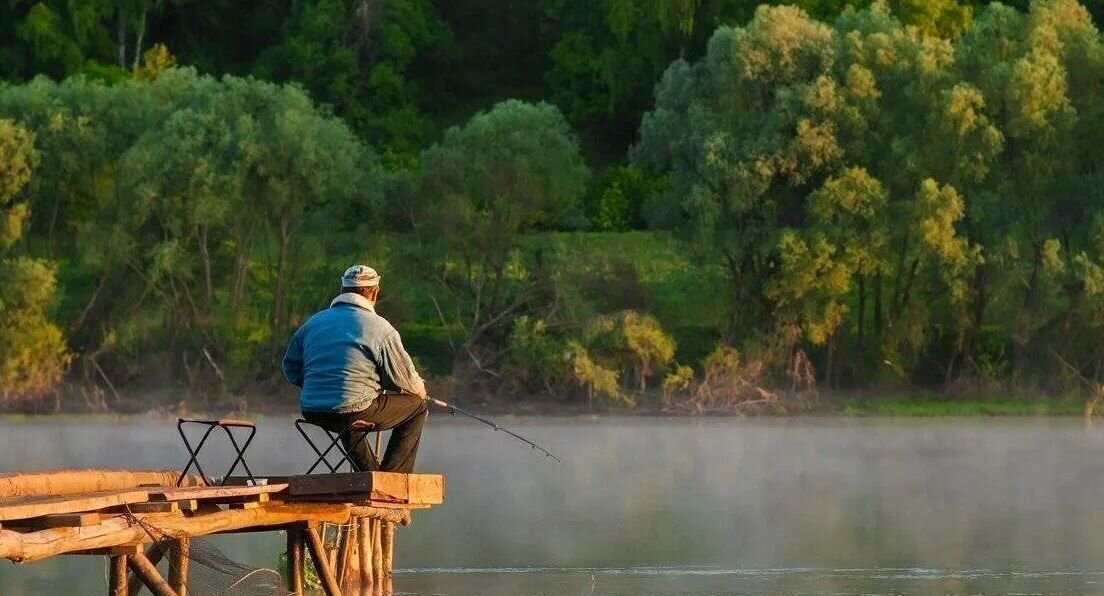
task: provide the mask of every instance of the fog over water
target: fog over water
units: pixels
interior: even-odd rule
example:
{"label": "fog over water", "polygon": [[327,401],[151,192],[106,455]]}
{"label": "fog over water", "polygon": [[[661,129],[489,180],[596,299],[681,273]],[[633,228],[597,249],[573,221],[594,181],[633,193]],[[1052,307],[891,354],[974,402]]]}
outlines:
{"label": "fog over water", "polygon": [[[1104,428],[1088,428],[1074,419],[855,420],[823,419],[504,418],[500,420],[564,458],[560,465],[485,427],[438,415],[430,420],[417,469],[447,474],[446,504],[414,515],[414,524],[397,532],[395,593],[409,594],[491,595],[634,594],[681,595],[727,594],[1098,594],[1104,592]],[[172,420],[150,418],[85,422],[44,418],[0,420],[0,471],[89,466],[177,468],[185,461]],[[105,594],[103,558],[67,557],[29,565],[0,564],[0,595],[58,594]],[[311,458],[287,417],[263,417],[248,460],[258,475],[303,472]],[[228,555],[254,565],[273,566],[284,541],[280,534],[216,538]]]}

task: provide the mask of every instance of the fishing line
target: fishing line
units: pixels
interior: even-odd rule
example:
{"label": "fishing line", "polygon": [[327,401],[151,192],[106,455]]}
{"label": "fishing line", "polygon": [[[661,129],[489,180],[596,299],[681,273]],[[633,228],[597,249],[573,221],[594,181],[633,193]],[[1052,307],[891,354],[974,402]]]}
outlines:
{"label": "fishing line", "polygon": [[548,457],[562,464],[562,460],[547,450],[528,439],[488,419],[482,417],[458,407],[437,399],[431,398],[426,398],[429,403],[445,408],[453,415],[458,414],[471,418],[491,427],[496,431],[501,431],[527,444],[533,449],[541,452]]}

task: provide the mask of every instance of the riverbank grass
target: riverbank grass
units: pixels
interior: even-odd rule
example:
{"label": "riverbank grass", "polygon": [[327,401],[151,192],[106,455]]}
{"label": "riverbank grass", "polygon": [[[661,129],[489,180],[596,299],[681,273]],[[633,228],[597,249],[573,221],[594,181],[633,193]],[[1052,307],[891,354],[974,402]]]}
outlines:
{"label": "riverbank grass", "polygon": [[839,413],[846,416],[860,417],[871,416],[898,417],[945,417],[968,416],[1064,416],[1083,415],[1085,406],[1083,400],[1075,397],[1061,398],[1025,398],[1021,397],[970,399],[949,398],[938,396],[920,396],[916,397],[860,398],[849,398],[841,401]]}

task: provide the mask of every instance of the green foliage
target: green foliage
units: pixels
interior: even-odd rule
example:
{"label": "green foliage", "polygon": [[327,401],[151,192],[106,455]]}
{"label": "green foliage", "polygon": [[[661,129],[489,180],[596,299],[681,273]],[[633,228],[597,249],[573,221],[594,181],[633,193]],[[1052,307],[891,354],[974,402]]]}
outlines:
{"label": "green foliage", "polygon": [[577,140],[558,110],[549,104],[531,104],[510,100],[472,118],[465,126],[448,129],[442,141],[423,152],[417,187],[419,236],[427,239],[423,257],[435,261],[425,272],[436,278],[465,333],[464,352],[478,362],[473,352],[485,337],[508,327],[508,317],[540,294],[543,281],[523,278],[518,235],[536,230],[569,225],[578,212],[589,172],[580,155]]}
{"label": "green foliage", "polygon": [[[58,85],[42,80],[0,91],[0,113],[21,119],[35,132],[44,162],[28,193],[34,217],[30,226],[49,254],[73,255],[70,262],[88,272],[93,281],[71,293],[75,341],[113,355],[115,366],[123,367],[156,354],[189,367],[224,358],[243,370],[267,369],[286,339],[292,313],[305,307],[292,302],[291,291],[309,258],[327,249],[313,238],[327,230],[355,229],[355,219],[372,212],[379,202],[383,176],[377,162],[343,122],[317,109],[302,89],[249,79],[200,77],[188,69],[171,69],[111,86],[75,78]],[[105,301],[103,287],[114,282],[124,287]],[[159,346],[159,329],[169,329],[174,343]]]}
{"label": "green foliage", "polygon": [[44,261],[22,257],[9,258],[5,255],[22,234],[25,220],[29,214],[25,203],[15,201],[30,178],[35,165],[34,134],[10,120],[0,119],[0,403],[38,398],[55,387],[62,377],[70,359],[61,330],[49,319],[48,310],[54,298],[56,279],[54,268]]}
{"label": "green foliage", "polygon": [[809,352],[828,387],[904,382],[929,387],[1057,387],[1077,375],[1098,380],[1104,367],[1098,334],[1104,329],[1104,198],[1094,145],[1104,127],[1104,43],[1092,20],[1104,4],[1057,0],[1012,3],[806,0],[781,6],[736,0],[563,1],[310,0],[293,3],[15,0],[0,19],[0,76],[0,199],[0,250],[10,276],[2,333],[18,333],[6,362],[44,362],[41,376],[20,370],[24,393],[40,393],[56,381],[71,345],[89,369],[118,380],[166,373],[191,387],[209,386],[216,365],[237,372],[229,382],[268,374],[288,331],[331,296],[335,263],[368,260],[392,272],[383,305],[437,372],[475,372],[511,388],[620,403],[662,382],[666,394],[686,390],[691,372],[674,361],[698,362],[717,343],[736,346],[782,381],[793,354]]}
{"label": "green foliage", "polygon": [[926,34],[947,38],[958,38],[969,25],[972,15],[972,8],[967,5],[963,5],[954,0],[893,0],[889,3],[894,13],[905,25],[914,25]]}
{"label": "green foliage", "polygon": [[[1088,143],[1101,123],[1101,97],[1088,72],[1103,72],[1104,46],[1085,9],[1071,0],[1036,2],[1026,14],[995,4],[971,19],[971,8],[953,3],[896,3],[843,12],[830,27],[791,7],[760,7],[746,27],[719,27],[701,60],[672,62],[656,91],[656,107],[644,117],[632,160],[641,167],[670,174],[671,188],[646,207],[653,225],[676,228],[716,248],[734,284],[732,334],[741,341],[771,336],[767,343],[824,345],[827,378],[848,373],[860,376],[872,366],[861,356],[848,372],[832,356],[841,345],[907,372],[926,357],[947,358],[945,380],[986,374],[979,338],[986,321],[1014,320],[1013,380],[1022,380],[1036,338],[1079,305],[1068,257],[1087,245],[1084,225],[1100,207],[1085,202],[1097,178]],[[1086,252],[1078,270],[1091,275]]]}
{"label": "green foliage", "polygon": [[503,365],[503,372],[523,389],[531,392],[558,393],[569,364],[565,358],[566,347],[563,340],[549,333],[546,322],[524,315],[516,318],[506,343],[507,352]]}

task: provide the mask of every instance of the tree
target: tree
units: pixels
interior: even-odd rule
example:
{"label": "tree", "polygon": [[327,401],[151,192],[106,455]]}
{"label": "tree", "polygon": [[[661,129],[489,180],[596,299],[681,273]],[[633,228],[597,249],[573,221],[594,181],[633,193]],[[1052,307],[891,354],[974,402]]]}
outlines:
{"label": "tree", "polygon": [[448,129],[442,141],[422,153],[419,187],[418,232],[423,241],[432,242],[433,268],[442,287],[449,292],[465,334],[461,356],[481,363],[476,351],[487,335],[499,329],[508,329],[510,318],[537,296],[523,279],[517,279],[511,267],[518,255],[519,235],[527,231],[557,228],[576,216],[589,174],[579,151],[578,142],[560,112],[548,103],[532,104],[511,100],[478,114],[463,126]]}
{"label": "tree", "polygon": [[365,138],[396,154],[394,159],[401,163],[403,155],[413,155],[430,136],[432,125],[422,112],[417,84],[410,73],[413,63],[448,42],[448,31],[435,15],[433,5],[427,0],[317,0],[301,3],[287,21],[285,37],[260,57],[259,72],[278,81],[297,81],[312,93],[317,100],[329,105]]}
{"label": "tree", "polygon": [[26,203],[16,200],[21,190],[29,180],[36,161],[32,133],[10,120],[0,120],[0,403],[37,398],[55,387],[60,380],[69,362],[68,350],[59,328],[50,321],[48,311],[53,300],[56,281],[54,268],[46,262],[24,257],[11,257],[6,254],[21,235],[28,212]]}

